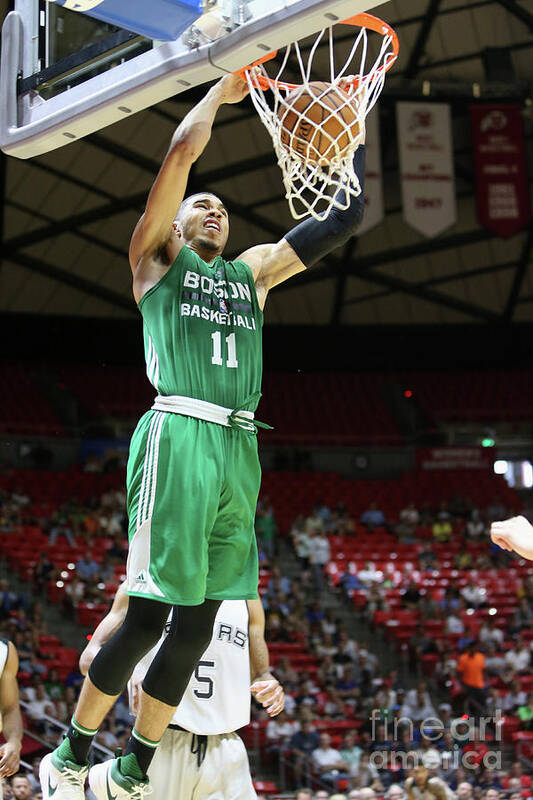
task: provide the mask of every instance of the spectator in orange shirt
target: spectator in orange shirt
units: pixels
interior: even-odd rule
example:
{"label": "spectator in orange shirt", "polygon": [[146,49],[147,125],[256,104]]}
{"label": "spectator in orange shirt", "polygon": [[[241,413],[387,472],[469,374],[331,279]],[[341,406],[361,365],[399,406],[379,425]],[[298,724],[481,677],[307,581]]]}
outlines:
{"label": "spectator in orange shirt", "polygon": [[474,706],[474,710],[484,714],[486,703],[485,656],[479,651],[476,640],[471,640],[467,647],[467,649],[458,659],[457,669],[462,681],[468,701]]}

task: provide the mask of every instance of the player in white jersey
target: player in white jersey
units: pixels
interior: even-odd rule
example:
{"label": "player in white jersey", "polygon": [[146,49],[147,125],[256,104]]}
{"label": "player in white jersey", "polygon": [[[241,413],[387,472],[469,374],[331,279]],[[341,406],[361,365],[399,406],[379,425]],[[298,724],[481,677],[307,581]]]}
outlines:
{"label": "player in white jersey", "polygon": [[[18,654],[14,645],[6,639],[0,637],[0,703],[1,723],[0,728],[6,741],[0,748],[0,778],[4,779],[16,773],[19,766],[23,727],[19,704],[19,692],[17,680],[17,675],[19,663]],[[2,796],[2,786],[0,780],[0,800]]]}
{"label": "player in white jersey", "polygon": [[[263,705],[271,717],[277,715],[284,707],[284,691],[269,670],[268,652],[264,638],[264,613],[259,599],[223,601],[216,615],[211,642],[198,663],[182,699],[154,757],[148,773],[155,800],[171,796],[185,800],[250,800],[256,796],[251,779],[247,755],[243,742],[235,731],[249,723],[250,717],[250,690]],[[128,602],[125,586],[120,586],[111,610],[98,627],[80,659],[80,670],[86,674],[93,657],[121,623],[126,613]],[[159,641],[136,667],[129,685],[131,709],[136,712],[141,683],[160,645]],[[106,800],[109,795],[106,782],[108,772],[105,763],[92,768],[90,775],[90,784],[98,799]],[[112,784],[109,793],[115,793]]]}

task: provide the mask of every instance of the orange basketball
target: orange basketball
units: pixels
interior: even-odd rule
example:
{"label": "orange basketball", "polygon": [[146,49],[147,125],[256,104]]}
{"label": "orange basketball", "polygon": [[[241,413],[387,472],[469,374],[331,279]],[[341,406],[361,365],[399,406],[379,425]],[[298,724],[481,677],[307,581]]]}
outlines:
{"label": "orange basketball", "polygon": [[350,99],[349,95],[341,89],[325,82],[311,82],[307,89],[295,89],[286,96],[278,109],[277,114],[281,124],[281,143],[286,150],[295,153],[306,161],[323,164],[330,162],[335,156],[342,157],[349,146],[352,138],[359,134],[359,126],[356,101]]}

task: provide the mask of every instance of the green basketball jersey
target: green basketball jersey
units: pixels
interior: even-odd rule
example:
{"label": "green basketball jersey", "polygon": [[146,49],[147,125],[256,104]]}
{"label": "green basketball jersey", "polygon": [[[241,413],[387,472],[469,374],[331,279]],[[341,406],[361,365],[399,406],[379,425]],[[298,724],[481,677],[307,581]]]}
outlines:
{"label": "green basketball jersey", "polygon": [[[184,245],[178,256],[164,277],[141,298],[139,305],[144,325],[144,344],[148,378],[160,395],[180,395],[198,399],[233,409],[241,405],[252,395],[260,391],[262,372],[262,348],[261,339],[263,315],[259,307],[252,272],[243,261],[230,262],[218,256],[210,265]],[[256,399],[246,407],[255,412]]]}

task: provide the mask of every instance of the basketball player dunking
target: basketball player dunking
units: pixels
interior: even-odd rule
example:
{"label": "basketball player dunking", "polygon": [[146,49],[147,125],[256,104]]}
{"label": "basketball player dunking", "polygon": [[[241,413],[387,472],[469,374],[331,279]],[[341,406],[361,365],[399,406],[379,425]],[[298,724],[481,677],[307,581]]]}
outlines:
{"label": "basketball player dunking", "polygon": [[[260,702],[263,691],[271,698],[262,702],[271,718],[280,713],[284,706],[284,691],[270,671],[267,647],[264,638],[264,614],[260,599],[223,601],[216,616],[211,642],[198,663],[176,712],[163,737],[148,771],[155,798],[169,796],[187,800],[249,800],[256,796],[251,779],[247,755],[243,742],[235,731],[248,724],[250,717],[250,689]],[[80,659],[80,669],[85,675],[96,653],[122,623],[129,605],[124,583],[118,591],[109,614],[100,623]],[[131,708],[135,714],[141,682],[158,648],[159,644],[141,660],[134,671],[129,687]],[[100,771],[104,780],[106,770],[103,766]]]}
{"label": "basketball player dunking", "polygon": [[[107,763],[107,791],[119,800],[141,797],[149,785],[146,776],[154,752],[176,709],[197,663],[209,642],[221,600],[257,598],[258,573],[254,518],[261,476],[253,416],[260,394],[262,367],[261,334],[264,306],[269,289],[312,265],[352,237],[363,215],[362,192],[343,212],[334,207],[325,221],[305,220],[275,244],[253,246],[232,262],[221,258],[229,233],[228,213],[220,199],[206,191],[184,198],[190,168],[208,144],[215,115],[221,104],[239,102],[249,89],[241,77],[227,75],[208,91],[204,99],[181,121],[149,195],[146,208],[134,231],[130,246],[133,292],[143,318],[147,374],[158,393],[152,409],[141,418],[131,442],[127,479],[130,547],[127,570],[128,610],[123,623],[95,657],[84,683],[65,741],[41,762],[40,774],[44,800],[83,800],[89,747],[100,723],[126,685],[136,664],[157,642],[171,611],[173,622],[144,679],[136,721],[124,757]],[[364,175],[364,146],[355,153],[355,168],[361,183]]]}

